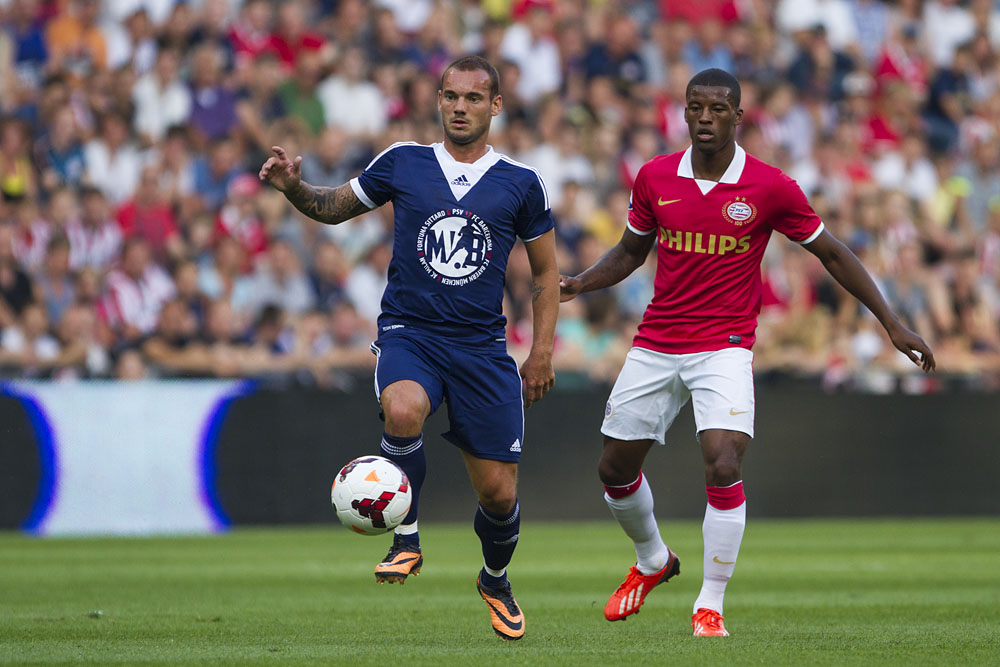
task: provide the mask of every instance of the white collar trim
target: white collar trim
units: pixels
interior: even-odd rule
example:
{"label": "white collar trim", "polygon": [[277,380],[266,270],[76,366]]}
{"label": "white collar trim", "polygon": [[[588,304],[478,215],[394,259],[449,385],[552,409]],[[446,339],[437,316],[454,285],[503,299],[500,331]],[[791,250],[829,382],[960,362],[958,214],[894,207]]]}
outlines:
{"label": "white collar trim", "polygon": [[501,156],[489,145],[485,154],[474,163],[466,163],[457,161],[445,148],[442,141],[432,145],[437,160],[452,193],[456,200],[460,201],[478,182],[489,169],[500,160]]}
{"label": "white collar trim", "polygon": [[718,182],[695,178],[693,173],[692,156],[692,146],[687,147],[681,159],[677,171],[677,176],[695,180],[704,195],[719,183],[730,184],[738,183],[744,169],[746,161],[746,151],[736,143],[733,158],[723,175]]}

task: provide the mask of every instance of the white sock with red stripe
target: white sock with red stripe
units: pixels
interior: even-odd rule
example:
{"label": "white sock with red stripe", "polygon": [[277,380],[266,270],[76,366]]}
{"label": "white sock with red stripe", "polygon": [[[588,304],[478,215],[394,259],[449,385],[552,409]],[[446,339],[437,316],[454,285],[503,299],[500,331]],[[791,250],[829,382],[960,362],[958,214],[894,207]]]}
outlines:
{"label": "white sock with red stripe", "polygon": [[704,554],[704,575],[702,588],[694,606],[694,612],[701,608],[711,609],[721,614],[723,613],[723,599],[727,583],[733,574],[746,522],[746,502],[742,481],[726,487],[707,486],[708,503],[703,524]]}
{"label": "white sock with red stripe", "polygon": [[642,574],[652,574],[663,568],[669,557],[669,551],[662,539],[653,513],[654,503],[651,489],[644,474],[640,473],[639,477],[633,483],[622,486],[605,486],[605,500],[611,512],[635,546],[638,568]]}

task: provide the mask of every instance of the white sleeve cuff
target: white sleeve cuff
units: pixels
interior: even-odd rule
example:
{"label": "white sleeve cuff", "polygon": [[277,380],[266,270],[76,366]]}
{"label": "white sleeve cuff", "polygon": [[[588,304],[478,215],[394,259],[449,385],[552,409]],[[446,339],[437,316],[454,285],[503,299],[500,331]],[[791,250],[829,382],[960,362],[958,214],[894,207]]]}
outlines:
{"label": "white sleeve cuff", "polygon": [[363,189],[358,178],[352,178],[349,183],[353,191],[360,201],[366,205],[370,209],[374,209],[378,207],[368,196]]}
{"label": "white sleeve cuff", "polygon": [[808,238],[804,240],[799,242],[802,245],[806,245],[810,243],[820,236],[825,229],[825,225],[821,222],[817,228]]}
{"label": "white sleeve cuff", "polygon": [[629,230],[638,235],[642,236],[646,236],[655,232],[655,228],[648,230],[640,230],[635,227],[629,222],[627,220],[626,226]]}

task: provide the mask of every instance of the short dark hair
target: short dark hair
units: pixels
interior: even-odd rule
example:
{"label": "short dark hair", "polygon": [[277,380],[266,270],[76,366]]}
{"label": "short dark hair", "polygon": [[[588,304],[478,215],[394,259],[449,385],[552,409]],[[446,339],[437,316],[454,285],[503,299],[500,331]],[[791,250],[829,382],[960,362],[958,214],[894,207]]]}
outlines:
{"label": "short dark hair", "polygon": [[444,85],[444,78],[449,70],[454,69],[461,71],[466,71],[483,70],[489,75],[490,81],[490,98],[496,97],[500,91],[500,79],[499,74],[494,66],[484,58],[476,55],[466,55],[455,60],[446,67],[442,73],[441,78],[440,87],[443,91]]}
{"label": "short dark hair", "polygon": [[692,88],[696,86],[719,87],[727,88],[730,92],[730,96],[734,107],[738,108],[741,100],[741,89],[738,80],[731,74],[724,70],[716,68],[710,68],[702,71],[696,74],[689,82],[686,89],[686,96],[690,94]]}

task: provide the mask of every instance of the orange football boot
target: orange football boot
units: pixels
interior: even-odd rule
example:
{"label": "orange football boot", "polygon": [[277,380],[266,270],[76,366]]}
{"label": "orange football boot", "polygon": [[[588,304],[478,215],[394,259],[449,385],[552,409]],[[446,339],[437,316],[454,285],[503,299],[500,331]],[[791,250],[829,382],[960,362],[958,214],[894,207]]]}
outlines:
{"label": "orange football boot", "polygon": [[699,608],[692,616],[693,635],[696,637],[726,637],[730,635],[725,628],[723,622],[723,616],[714,610],[706,608]]}
{"label": "orange football boot", "polygon": [[511,641],[521,639],[524,634],[525,624],[523,615],[512,594],[509,581],[497,588],[491,588],[484,586],[481,582],[481,577],[477,577],[477,589],[489,608],[492,626],[497,635],[503,639]]}
{"label": "orange football boot", "polygon": [[668,560],[662,569],[650,575],[643,575],[635,565],[631,567],[625,580],[611,596],[604,610],[605,618],[610,621],[625,620],[629,615],[638,613],[647,594],[656,586],[667,581],[674,576],[680,574],[679,560],[673,552],[668,550]]}
{"label": "orange football boot", "polygon": [[398,582],[402,585],[409,575],[418,575],[421,569],[423,560],[420,547],[414,547],[405,542],[399,535],[394,535],[393,543],[384,559],[376,565],[374,574],[377,582],[381,584]]}

